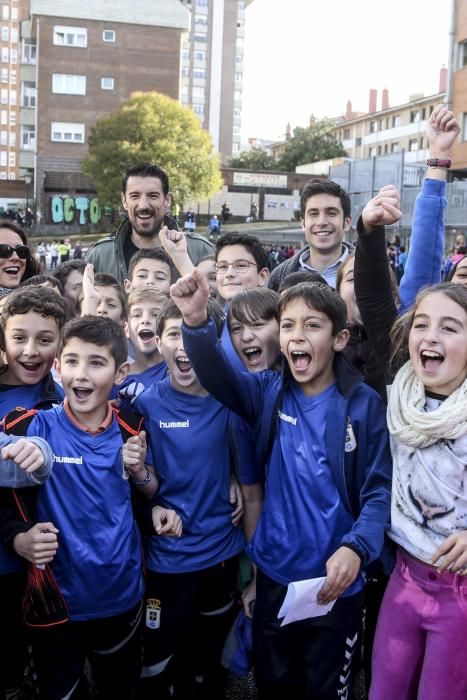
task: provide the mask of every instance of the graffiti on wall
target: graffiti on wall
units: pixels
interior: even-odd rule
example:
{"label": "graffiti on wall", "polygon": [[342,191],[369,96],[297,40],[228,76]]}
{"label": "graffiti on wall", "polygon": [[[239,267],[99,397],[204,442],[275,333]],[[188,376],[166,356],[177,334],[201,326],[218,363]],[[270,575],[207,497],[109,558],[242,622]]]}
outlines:
{"label": "graffiti on wall", "polygon": [[50,198],[50,219],[53,224],[64,224],[79,223],[79,225],[94,224],[98,224],[101,219],[101,209],[97,197],[77,196],[63,196],[55,195]]}

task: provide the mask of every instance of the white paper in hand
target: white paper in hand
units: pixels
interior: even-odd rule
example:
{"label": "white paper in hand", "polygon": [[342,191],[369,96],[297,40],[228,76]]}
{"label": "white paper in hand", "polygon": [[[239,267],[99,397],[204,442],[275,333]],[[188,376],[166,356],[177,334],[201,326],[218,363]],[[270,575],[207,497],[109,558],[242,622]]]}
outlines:
{"label": "white paper in hand", "polygon": [[327,614],[333,607],[335,600],[328,604],[322,604],[317,602],[317,596],[325,581],[325,577],[299,581],[290,583],[283,603],[278,614],[278,618],[285,617],[280,626],[283,626],[295,621],[321,616]]}

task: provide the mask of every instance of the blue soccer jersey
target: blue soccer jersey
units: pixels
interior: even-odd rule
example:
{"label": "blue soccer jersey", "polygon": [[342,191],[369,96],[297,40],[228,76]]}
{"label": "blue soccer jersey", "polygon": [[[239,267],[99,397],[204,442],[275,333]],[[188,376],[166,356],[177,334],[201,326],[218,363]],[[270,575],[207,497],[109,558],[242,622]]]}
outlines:
{"label": "blue soccer jersey", "polygon": [[38,523],[50,521],[58,528],[58,549],[51,566],[70,611],[70,619],[75,621],[109,617],[130,609],[141,599],[144,589],[141,566],[140,536],[132,512],[130,486],[125,476],[121,456],[123,440],[117,421],[113,418],[110,426],[97,435],[83,431],[72,422],[61,405],[48,411],[40,412],[33,418],[28,428],[28,434],[43,437],[50,445],[54,454],[54,466],[50,479],[38,489],[37,506]]}
{"label": "blue soccer jersey", "polygon": [[181,538],[158,536],[149,537],[146,544],[146,564],[150,570],[169,573],[178,573],[201,570],[219,563],[239,553],[244,548],[244,539],[241,527],[233,527],[231,520],[232,508],[229,498],[229,490],[231,471],[228,442],[228,432],[230,412],[210,396],[193,396],[173,389],[168,379],[154,385],[138,397],[134,404],[135,410],[146,418],[146,428],[149,432],[156,471],[160,484],[156,498],[158,503],[177,512],[183,520],[183,534]]}

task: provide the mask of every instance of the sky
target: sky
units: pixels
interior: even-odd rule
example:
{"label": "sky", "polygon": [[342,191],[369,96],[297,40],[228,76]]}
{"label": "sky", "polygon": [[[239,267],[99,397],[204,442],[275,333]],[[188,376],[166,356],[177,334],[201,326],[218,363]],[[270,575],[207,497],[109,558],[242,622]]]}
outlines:
{"label": "sky", "polygon": [[378,110],[383,87],[388,89],[390,106],[395,106],[408,101],[410,95],[417,93],[428,95],[438,92],[440,66],[448,63],[450,16],[450,0],[435,2],[427,0],[266,0],[254,0],[246,10],[244,76],[242,119],[242,143],[253,137],[283,140],[287,122],[293,127],[307,126],[310,115],[334,117],[345,113],[347,100],[351,99],[353,111],[368,112],[368,95],[370,87],[378,89]]}

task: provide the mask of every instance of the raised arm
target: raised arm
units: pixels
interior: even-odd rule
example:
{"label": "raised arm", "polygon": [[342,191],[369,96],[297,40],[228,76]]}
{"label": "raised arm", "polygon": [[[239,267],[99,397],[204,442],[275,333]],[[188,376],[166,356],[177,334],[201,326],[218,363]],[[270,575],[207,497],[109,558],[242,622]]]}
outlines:
{"label": "raised arm", "polygon": [[[400,314],[412,305],[418,292],[422,287],[439,282],[441,278],[442,260],[444,248],[444,236],[446,200],[445,195],[447,168],[442,165],[428,168],[421,192],[416,199],[408,257],[400,287]],[[433,111],[428,121],[426,133],[429,147],[429,160],[446,161],[450,158],[452,147],[460,131],[459,125],[453,113],[439,104]]]}
{"label": "raised arm", "polygon": [[41,484],[49,478],[53,464],[53,455],[50,447],[43,439],[34,437],[27,438],[2,434],[0,438],[1,453],[0,470],[0,486],[16,488],[27,487]]}
{"label": "raised arm", "polygon": [[397,308],[393,295],[391,279],[386,247],[385,226],[395,223],[401,216],[398,191],[392,186],[385,186],[365,207],[357,224],[357,231],[359,238],[355,256],[354,279],[355,296],[364,328],[382,367],[386,366],[389,359],[389,331],[397,316]]}
{"label": "raised arm", "polygon": [[194,269],[192,273],[178,280],[171,288],[171,297],[182,313],[184,322],[182,327],[184,348],[193,365],[196,375],[203,386],[212,396],[242,417],[249,423],[254,425],[261,406],[262,386],[258,376],[237,371],[227,359],[218,339],[214,323],[208,319],[207,304],[209,293],[207,282],[198,270]]}
{"label": "raised arm", "polygon": [[191,273],[194,268],[194,266],[188,254],[187,243],[186,238],[184,233],[176,230],[169,230],[167,226],[164,226],[159,233],[159,237],[162,247],[172,260],[180,275],[183,276]]}

